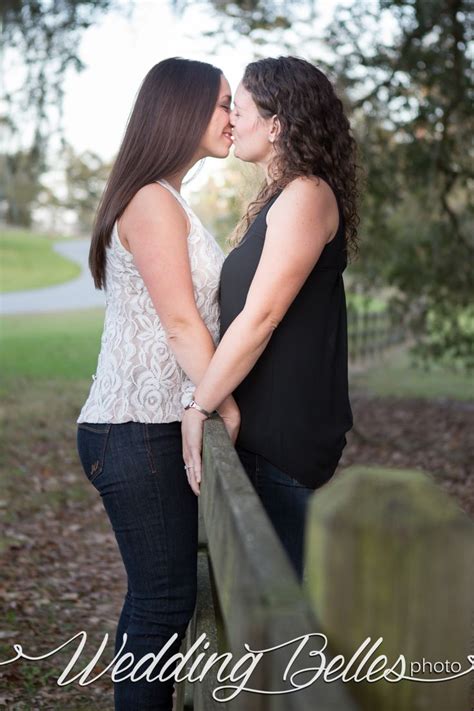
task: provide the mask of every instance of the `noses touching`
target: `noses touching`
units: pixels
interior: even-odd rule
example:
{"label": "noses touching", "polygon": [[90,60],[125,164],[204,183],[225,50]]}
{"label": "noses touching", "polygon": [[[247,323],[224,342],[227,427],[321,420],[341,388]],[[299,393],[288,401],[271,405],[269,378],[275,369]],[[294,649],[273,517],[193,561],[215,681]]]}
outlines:
{"label": "noses touching", "polygon": [[223,131],[223,134],[232,137],[233,133],[233,125],[231,120],[229,118],[229,120],[226,126]]}

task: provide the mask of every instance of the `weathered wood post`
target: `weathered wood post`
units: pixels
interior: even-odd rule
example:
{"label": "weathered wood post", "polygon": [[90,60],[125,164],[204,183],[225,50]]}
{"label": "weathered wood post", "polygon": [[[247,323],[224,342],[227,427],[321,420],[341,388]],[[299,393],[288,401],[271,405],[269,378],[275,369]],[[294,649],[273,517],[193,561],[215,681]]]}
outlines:
{"label": "weathered wood post", "polygon": [[[364,711],[463,711],[469,709],[468,698],[472,672],[450,681],[439,681],[473,667],[468,660],[472,631],[474,584],[474,524],[428,476],[418,471],[399,471],[387,469],[354,467],[343,472],[314,495],[309,512],[306,545],[306,587],[321,628],[327,636],[333,652],[343,654],[348,661],[368,636],[374,643],[382,636],[383,642],[363,666],[365,672],[378,656],[385,654],[391,667],[402,654],[408,663],[404,674],[438,681],[434,682],[397,681],[351,682],[350,689]],[[353,674],[370,646],[358,658],[352,669]]]}

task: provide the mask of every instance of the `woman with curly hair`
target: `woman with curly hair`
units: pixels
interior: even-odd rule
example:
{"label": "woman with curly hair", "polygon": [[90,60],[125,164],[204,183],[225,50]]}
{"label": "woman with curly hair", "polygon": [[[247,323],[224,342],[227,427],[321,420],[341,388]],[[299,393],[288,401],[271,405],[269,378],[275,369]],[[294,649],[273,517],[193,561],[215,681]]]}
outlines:
{"label": "woman with curly hair", "polygon": [[234,247],[223,264],[220,283],[221,341],[196,391],[182,421],[184,455],[190,486],[199,494],[203,421],[232,392],[240,409],[241,425],[236,447],[244,468],[255,487],[301,581],[303,574],[304,527],[308,497],[333,476],[346,443],[345,435],[353,423],[348,391],[346,309],[343,277],[348,251],[356,248],[358,217],[357,213],[356,146],[342,104],[328,78],[311,63],[292,56],[259,60],[248,65],[237,91],[231,119],[236,157],[259,165],[265,173],[265,182],[234,235]]}

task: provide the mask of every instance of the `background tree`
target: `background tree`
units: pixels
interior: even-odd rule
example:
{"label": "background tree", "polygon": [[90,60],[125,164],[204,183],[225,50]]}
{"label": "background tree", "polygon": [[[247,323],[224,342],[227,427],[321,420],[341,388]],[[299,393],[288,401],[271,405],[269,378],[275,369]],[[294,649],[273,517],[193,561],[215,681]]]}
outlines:
{"label": "background tree", "polygon": [[95,152],[87,151],[77,155],[71,146],[66,146],[65,157],[66,197],[61,202],[62,206],[74,212],[76,219],[76,227],[79,232],[84,235],[90,234],[96,210],[112,166],[110,163],[104,162]]}
{"label": "background tree", "polygon": [[[68,70],[81,71],[83,65],[78,55],[79,45],[83,32],[95,22],[105,12],[118,7],[116,0],[2,0],[0,7],[0,40],[2,48],[2,69],[6,76],[8,71],[10,78],[3,98],[4,110],[0,112],[0,124],[3,129],[3,145],[0,149],[6,155],[8,190],[2,192],[7,204],[5,211],[6,220],[14,223],[27,224],[31,221],[31,210],[41,189],[40,176],[47,168],[50,137],[61,130],[61,116],[64,80]],[[10,79],[13,75],[18,79],[15,83]],[[21,207],[18,203],[19,194],[21,198]]]}
{"label": "background tree", "polygon": [[27,227],[31,226],[31,207],[37,200],[42,188],[40,179],[44,168],[44,163],[41,156],[39,156],[35,144],[28,149],[0,154],[0,216],[6,223]]}
{"label": "background tree", "polygon": [[262,175],[260,171],[250,164],[246,164],[231,155],[219,169],[214,173],[191,199],[192,206],[202,221],[217,239],[224,250],[228,250],[227,240],[244,213],[249,202],[256,194],[262,180]]}
{"label": "background tree", "polygon": [[[474,224],[472,188],[473,175],[472,112],[472,14],[468,0],[359,0],[337,7],[332,21],[321,36],[307,29],[300,39],[306,41],[305,55],[317,39],[331,49],[331,58],[312,57],[335,80],[344,99],[348,98],[352,122],[360,144],[366,180],[361,229],[362,245],[360,258],[352,268],[358,280],[373,288],[389,285],[395,288],[393,304],[406,318],[417,340],[417,352],[424,357],[447,358],[474,368],[474,310],[471,304]],[[226,16],[235,30],[245,26],[251,36],[257,35],[261,44],[271,43],[274,28],[282,25],[277,10],[283,6],[276,2],[224,2],[209,0],[215,11]],[[303,0],[290,3],[286,26],[294,27],[305,12],[315,12],[315,3]]]}
{"label": "background tree", "polygon": [[[287,0],[283,2],[276,0],[201,0],[201,4],[206,4],[211,7],[219,21],[218,30],[211,31],[208,35],[219,34],[225,29],[226,33],[230,30],[240,35],[247,36],[251,34],[254,41],[258,40],[258,33],[262,33],[262,39],[266,44],[269,40],[267,33],[280,29],[290,29],[300,18],[301,10],[309,9],[312,13],[315,3],[311,0]],[[172,4],[178,12],[184,12],[188,6],[197,4],[189,0],[172,0]]]}
{"label": "background tree", "polygon": [[[313,21],[321,4],[313,0],[204,0],[219,20],[212,33],[216,42],[229,42],[233,35],[246,35],[254,45],[256,55],[277,51],[308,55],[331,75],[349,109],[361,149],[367,177],[361,229],[362,244],[361,257],[350,270],[360,282],[375,288],[390,285],[396,296],[395,303],[408,319],[418,340],[418,353],[473,365],[474,315],[470,300],[473,251],[472,146],[470,116],[473,90],[469,53],[472,49],[472,16],[468,0],[359,0],[336,7],[332,23],[322,32]],[[6,95],[6,109],[0,120],[6,139],[0,146],[0,155],[8,180],[0,183],[0,194],[8,220],[27,223],[40,190],[40,177],[47,167],[48,146],[52,125],[60,127],[63,83],[66,72],[83,68],[77,52],[81,35],[103,12],[124,6],[117,0],[3,0],[0,9],[0,28],[4,57],[17,57],[24,71],[23,81]],[[170,0],[171,5],[185,12],[190,0]],[[233,216],[235,205],[228,204],[229,214]]]}
{"label": "background tree", "polygon": [[352,99],[367,173],[367,196],[364,208],[363,257],[356,268],[369,284],[392,284],[398,288],[398,312],[408,314],[413,333],[417,335],[417,352],[423,356],[445,357],[474,367],[474,312],[472,308],[474,202],[469,190],[474,176],[472,165],[472,75],[468,49],[472,47],[472,18],[469,14],[469,4],[463,0],[363,0],[348,8],[338,8],[326,38],[334,53],[333,71],[342,78]]}

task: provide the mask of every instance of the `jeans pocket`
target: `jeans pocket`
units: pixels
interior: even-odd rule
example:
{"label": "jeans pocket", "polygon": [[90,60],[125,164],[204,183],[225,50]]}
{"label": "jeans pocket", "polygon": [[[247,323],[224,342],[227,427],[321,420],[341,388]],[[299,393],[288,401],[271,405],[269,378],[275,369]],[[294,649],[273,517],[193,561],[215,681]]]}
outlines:
{"label": "jeans pocket", "polygon": [[77,448],[81,464],[86,475],[90,482],[94,482],[101,473],[103,469],[107,445],[112,425],[111,423],[99,423],[95,424],[83,423],[79,423],[77,433]]}

